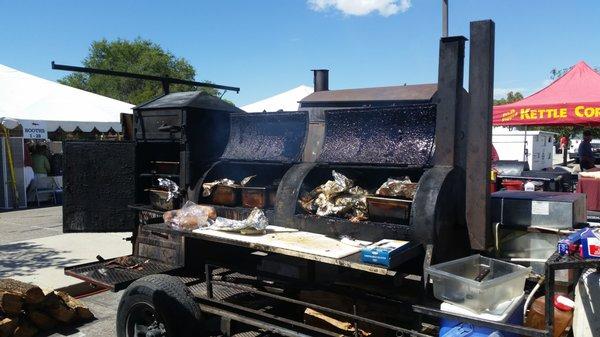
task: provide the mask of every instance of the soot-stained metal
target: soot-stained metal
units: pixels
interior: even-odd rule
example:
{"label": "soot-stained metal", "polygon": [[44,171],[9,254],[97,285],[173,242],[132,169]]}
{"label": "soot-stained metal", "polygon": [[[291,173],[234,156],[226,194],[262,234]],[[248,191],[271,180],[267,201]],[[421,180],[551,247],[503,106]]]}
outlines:
{"label": "soot-stained metal", "polygon": [[135,203],[135,144],[131,142],[111,142],[105,141],[93,142],[72,141],[64,143],[64,154],[65,162],[64,183],[63,232],[99,232],[132,231],[135,221],[135,214],[128,209],[127,205]]}
{"label": "soot-stained metal", "polygon": [[229,160],[295,162],[300,160],[307,132],[308,114],[304,112],[294,112],[290,113],[248,114],[234,114],[230,116],[230,135],[228,144],[222,158]]}
{"label": "soot-stained metal", "polygon": [[319,158],[318,162],[341,163],[390,164],[395,165],[418,166],[425,166],[430,164],[433,152],[436,108],[434,104],[422,104],[393,107],[325,111],[326,126],[323,150]]}

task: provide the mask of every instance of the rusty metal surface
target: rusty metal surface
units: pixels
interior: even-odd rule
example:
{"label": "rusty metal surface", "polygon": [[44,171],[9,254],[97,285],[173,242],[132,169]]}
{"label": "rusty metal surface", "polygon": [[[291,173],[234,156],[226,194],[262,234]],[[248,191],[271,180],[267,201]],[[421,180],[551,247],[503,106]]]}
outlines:
{"label": "rusty metal surface", "polygon": [[495,32],[494,22],[490,20],[471,22],[470,27],[471,40],[470,47],[469,84],[471,98],[468,119],[468,149],[466,157],[466,216],[471,248],[477,250],[484,250],[492,244],[492,232],[490,218],[491,211],[490,190],[490,171],[491,165],[492,119],[494,64],[494,40]]}
{"label": "rusty metal surface", "polygon": [[417,85],[410,85],[381,87],[322,91],[315,92],[300,100],[301,104],[307,103],[324,102],[354,102],[385,101],[430,101],[437,90],[437,84],[419,84]]}
{"label": "rusty metal surface", "polygon": [[435,143],[436,150],[435,159],[435,165],[442,165],[451,166],[455,165],[456,144],[457,128],[457,116],[460,112],[461,94],[463,90],[464,50],[466,38],[461,36],[457,37],[442,38],[440,42],[438,78],[437,109]]}
{"label": "rusty metal surface", "polygon": [[393,107],[334,110],[326,111],[326,128],[323,149],[318,161],[328,163],[342,163],[349,164],[362,163],[370,165],[378,164],[424,166],[430,164],[434,143],[436,110],[435,105],[425,104]]}
{"label": "rusty metal surface", "polygon": [[268,113],[234,114],[230,116],[230,135],[228,143],[222,158],[229,160],[254,161],[272,161],[295,162],[300,160],[304,147],[308,126],[308,114],[304,112],[289,112],[285,113]]}

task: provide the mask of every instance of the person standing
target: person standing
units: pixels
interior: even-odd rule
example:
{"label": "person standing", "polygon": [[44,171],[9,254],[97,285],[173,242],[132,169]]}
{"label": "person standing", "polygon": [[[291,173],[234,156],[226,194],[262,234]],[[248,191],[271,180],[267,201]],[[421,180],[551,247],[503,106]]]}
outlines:
{"label": "person standing", "polygon": [[564,135],[560,138],[560,147],[563,158],[563,166],[566,166],[567,164],[567,156],[569,145],[569,140],[568,136]]}
{"label": "person standing", "polygon": [[595,160],[592,149],[591,144],[592,137],[590,130],[585,130],[583,133],[583,139],[579,146],[578,150],[578,154],[580,163],[581,170],[587,170],[595,167]]}
{"label": "person standing", "polygon": [[46,146],[42,144],[39,144],[35,146],[33,155],[31,157],[33,168],[34,173],[37,178],[42,177],[46,177],[50,171],[51,167],[48,159],[46,155]]}

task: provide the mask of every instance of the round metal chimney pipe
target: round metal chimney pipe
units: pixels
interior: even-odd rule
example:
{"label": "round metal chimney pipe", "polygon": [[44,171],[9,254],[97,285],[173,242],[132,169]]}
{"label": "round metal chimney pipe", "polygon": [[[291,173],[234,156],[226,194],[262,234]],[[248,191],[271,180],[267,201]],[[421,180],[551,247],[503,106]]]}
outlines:
{"label": "round metal chimney pipe", "polygon": [[327,69],[312,69],[314,77],[313,84],[314,92],[323,91],[328,91],[329,89],[329,83],[328,76],[329,70]]}

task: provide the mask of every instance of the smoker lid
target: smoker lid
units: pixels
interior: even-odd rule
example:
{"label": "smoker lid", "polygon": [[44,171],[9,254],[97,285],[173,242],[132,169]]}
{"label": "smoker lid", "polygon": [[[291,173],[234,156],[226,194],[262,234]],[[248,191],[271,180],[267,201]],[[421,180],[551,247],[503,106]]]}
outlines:
{"label": "smoker lid", "polygon": [[419,84],[417,85],[409,85],[352,89],[335,90],[321,91],[315,92],[302,99],[299,103],[314,103],[337,102],[364,102],[375,101],[379,102],[388,101],[430,101],[437,90],[437,84]]}
{"label": "smoker lid", "polygon": [[431,164],[434,149],[436,110],[436,105],[430,104],[417,104],[388,107],[329,110],[325,112],[325,135],[322,151],[317,162],[327,163],[405,166],[427,166]]}
{"label": "smoker lid", "polygon": [[226,160],[247,161],[290,162],[300,162],[304,147],[308,126],[308,113],[304,111],[298,112],[254,113],[231,114],[229,140],[222,158]]}
{"label": "smoker lid", "polygon": [[189,92],[183,92],[171,93],[139,105],[133,108],[135,110],[145,110],[171,108],[194,108],[217,111],[230,112],[228,113],[243,112],[244,111],[221,99],[203,92],[195,91],[191,91]]}

